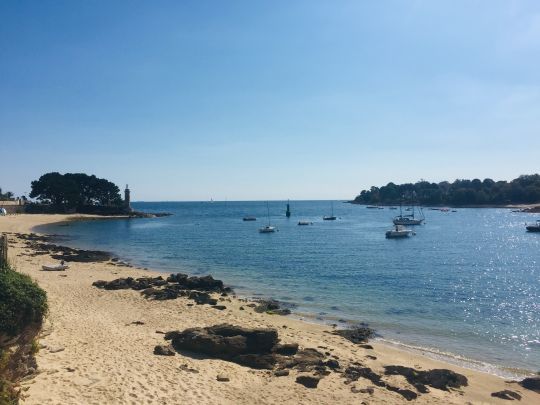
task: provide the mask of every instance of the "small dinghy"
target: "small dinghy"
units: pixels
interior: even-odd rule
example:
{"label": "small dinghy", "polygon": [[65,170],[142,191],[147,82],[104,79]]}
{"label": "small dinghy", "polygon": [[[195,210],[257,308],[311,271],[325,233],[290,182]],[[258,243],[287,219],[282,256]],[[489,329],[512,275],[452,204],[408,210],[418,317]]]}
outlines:
{"label": "small dinghy", "polygon": [[69,268],[69,266],[63,263],[62,264],[56,265],[43,265],[42,268],[43,271],[63,271]]}

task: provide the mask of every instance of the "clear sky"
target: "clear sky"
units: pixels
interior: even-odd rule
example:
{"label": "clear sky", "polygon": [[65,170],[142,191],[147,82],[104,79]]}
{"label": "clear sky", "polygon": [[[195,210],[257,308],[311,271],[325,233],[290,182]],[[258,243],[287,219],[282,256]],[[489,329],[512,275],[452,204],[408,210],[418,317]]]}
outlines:
{"label": "clear sky", "polygon": [[484,0],[410,1],[117,1],[7,0],[0,2],[0,187],[21,194],[30,191],[30,181],[49,171],[84,172],[107,178],[122,187],[129,182],[134,200],[304,199],[353,198],[362,188],[394,182],[464,178],[508,179],[540,171],[540,1]]}

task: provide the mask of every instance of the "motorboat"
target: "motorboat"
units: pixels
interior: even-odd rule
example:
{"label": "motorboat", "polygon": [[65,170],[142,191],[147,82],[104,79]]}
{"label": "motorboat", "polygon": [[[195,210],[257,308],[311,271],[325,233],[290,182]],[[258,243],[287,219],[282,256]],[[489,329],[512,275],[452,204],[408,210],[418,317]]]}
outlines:
{"label": "motorboat", "polygon": [[247,216],[243,218],[243,221],[256,221],[256,217],[252,216]]}
{"label": "motorboat", "polygon": [[378,206],[375,206],[369,205],[367,206],[366,207],[366,208],[371,209],[378,209]]}
{"label": "motorboat", "polygon": [[309,221],[299,221],[298,224],[300,226],[312,225],[313,223]]}
{"label": "motorboat", "polygon": [[529,232],[540,232],[540,220],[537,220],[535,224],[526,224],[526,230]]}
{"label": "motorboat", "polygon": [[408,237],[412,235],[414,235],[414,233],[412,230],[408,229],[401,225],[396,225],[394,229],[389,230],[385,233],[386,238],[401,238]]}

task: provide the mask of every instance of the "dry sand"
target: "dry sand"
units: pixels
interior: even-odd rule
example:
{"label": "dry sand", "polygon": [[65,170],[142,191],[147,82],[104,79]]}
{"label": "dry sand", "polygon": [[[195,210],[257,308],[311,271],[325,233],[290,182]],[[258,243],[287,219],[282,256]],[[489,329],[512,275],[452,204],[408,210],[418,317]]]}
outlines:
{"label": "dry sand", "polygon": [[[448,392],[432,388],[413,402],[425,404],[502,403],[508,402],[490,396],[492,392],[508,389],[520,393],[523,404],[540,403],[540,395],[495,376],[451,365],[417,354],[406,352],[378,343],[373,343],[374,350],[361,348],[341,337],[328,334],[330,327],[303,322],[289,317],[255,313],[251,308],[239,309],[245,302],[229,297],[223,303],[228,309],[219,311],[206,305],[187,306],[193,302],[183,298],[166,301],[146,301],[140,293],[132,290],[104,291],[91,286],[98,279],[110,280],[120,277],[154,276],[153,272],[140,269],[112,266],[105,263],[73,263],[66,272],[40,272],[42,264],[55,263],[48,255],[32,256],[22,241],[11,235],[10,258],[17,270],[30,275],[48,292],[50,311],[41,340],[43,346],[37,355],[39,372],[33,379],[23,382],[25,404],[256,404],[260,403],[277,404],[372,404],[407,403],[401,395],[376,387],[373,394],[352,392],[352,387],[359,389],[374,385],[369,380],[361,378],[356,382],[345,384],[343,378],[333,373],[321,380],[317,389],[309,389],[295,382],[296,370],[286,377],[275,377],[268,371],[254,370],[226,361],[211,359],[200,359],[178,355],[171,357],[153,355],[153,346],[166,343],[159,331],[181,330],[188,327],[205,326],[226,322],[236,325],[277,328],[283,342],[297,342],[302,347],[327,351],[338,356],[342,365],[357,360],[381,374],[384,365],[397,364],[424,370],[435,368],[448,368],[465,375],[470,382],[467,388]],[[74,218],[66,215],[17,215],[0,218],[0,232],[30,233],[33,226]],[[401,387],[414,390],[401,375],[384,378]],[[217,374],[229,376],[230,382],[217,382]],[[143,325],[131,324],[140,320]]]}

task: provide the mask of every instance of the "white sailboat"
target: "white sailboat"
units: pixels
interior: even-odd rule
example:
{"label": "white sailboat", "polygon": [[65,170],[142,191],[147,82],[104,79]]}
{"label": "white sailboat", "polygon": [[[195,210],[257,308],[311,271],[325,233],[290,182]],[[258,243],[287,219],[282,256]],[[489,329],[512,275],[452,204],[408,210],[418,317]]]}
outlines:
{"label": "white sailboat", "polygon": [[331,200],[331,215],[329,216],[323,216],[323,220],[336,220],[336,216],[334,216],[333,206],[333,202]]}
{"label": "white sailboat", "polygon": [[409,215],[403,215],[402,204],[402,202],[400,202],[400,215],[395,217],[392,222],[396,225],[421,225],[424,220],[425,220],[423,212],[421,208],[419,208],[419,212],[422,214],[422,218],[415,218],[415,209],[414,202],[410,210],[413,213]]}
{"label": "white sailboat", "polygon": [[270,220],[269,205],[267,200],[267,209],[268,225],[267,225],[263,227],[259,228],[259,232],[262,233],[271,233],[275,232],[276,228],[273,226],[271,226]]}

